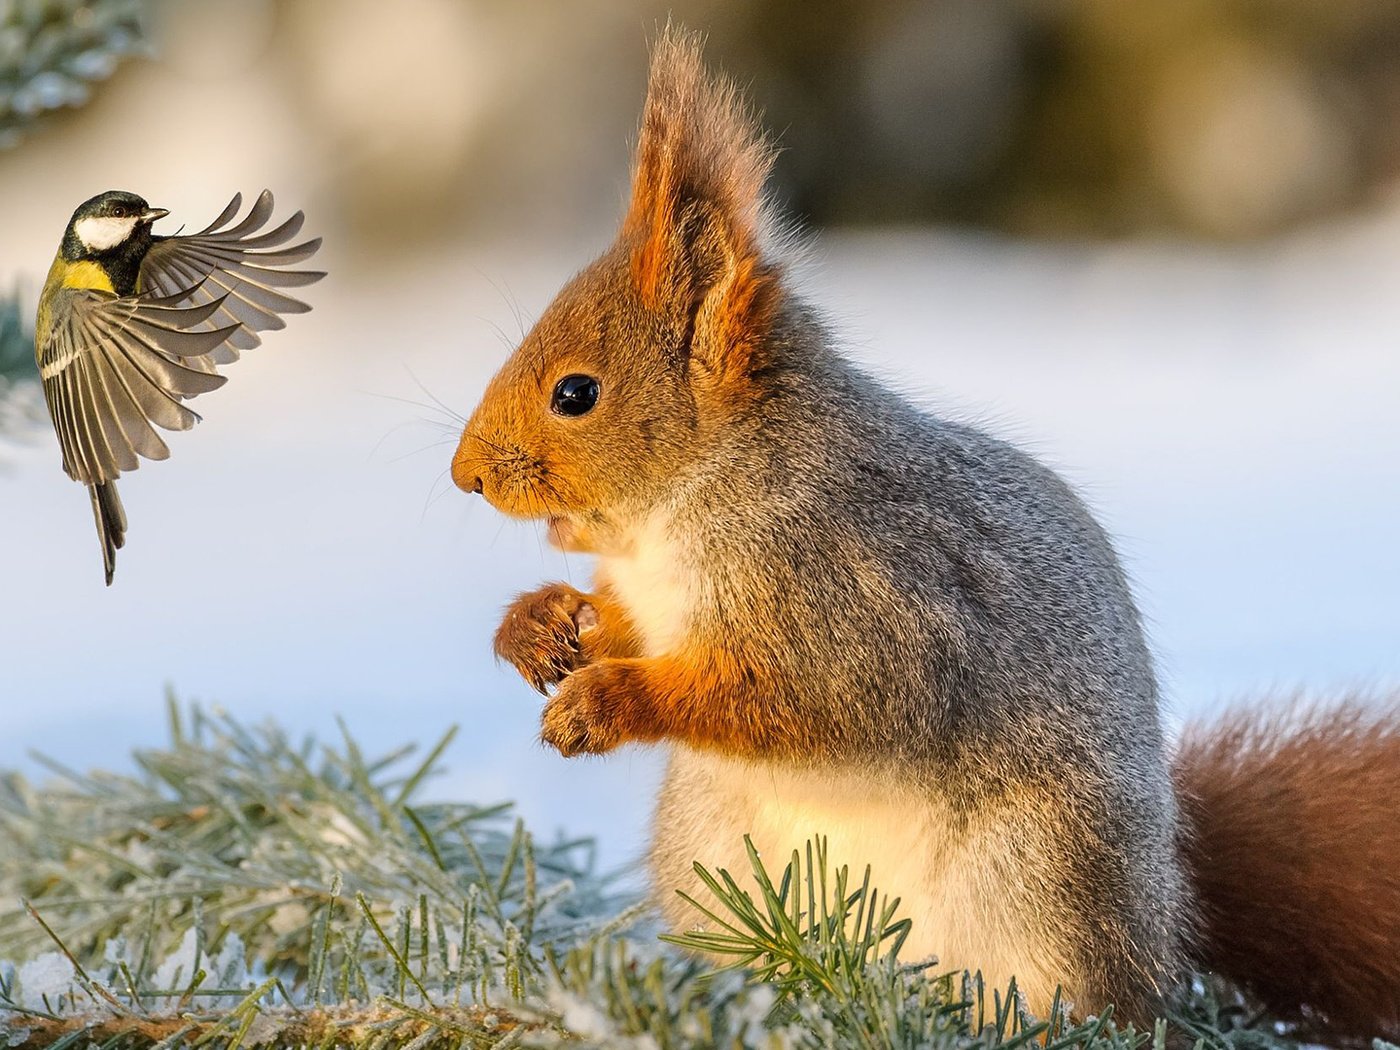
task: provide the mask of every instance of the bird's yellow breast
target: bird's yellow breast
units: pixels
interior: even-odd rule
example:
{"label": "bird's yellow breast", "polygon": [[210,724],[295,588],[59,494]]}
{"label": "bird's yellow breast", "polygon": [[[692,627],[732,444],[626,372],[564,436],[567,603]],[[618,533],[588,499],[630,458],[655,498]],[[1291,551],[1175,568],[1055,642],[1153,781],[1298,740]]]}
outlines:
{"label": "bird's yellow breast", "polygon": [[113,283],[103,267],[92,261],[69,262],[60,255],[55,258],[47,276],[39,302],[36,320],[36,359],[42,356],[44,346],[49,336],[54,322],[53,305],[55,294],[63,289],[92,289],[115,294]]}
{"label": "bird's yellow breast", "polygon": [[115,289],[111,280],[105,269],[97,263],[88,260],[73,262],[69,262],[59,258],[55,262],[49,278],[50,283],[57,276],[61,287],[79,289],[92,289],[115,293]]}

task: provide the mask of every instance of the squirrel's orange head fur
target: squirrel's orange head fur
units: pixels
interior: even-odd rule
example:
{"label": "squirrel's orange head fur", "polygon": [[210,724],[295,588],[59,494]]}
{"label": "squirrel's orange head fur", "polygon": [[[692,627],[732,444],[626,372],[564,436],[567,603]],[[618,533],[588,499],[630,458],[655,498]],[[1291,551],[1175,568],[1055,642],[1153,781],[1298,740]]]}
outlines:
{"label": "squirrel's orange head fur", "polygon": [[[554,519],[557,543],[587,550],[655,504],[697,458],[713,425],[755,395],[748,380],[759,367],[780,296],[777,271],[767,256],[763,188],[773,155],[731,84],[704,71],[697,37],[668,28],[653,52],[629,209],[615,244],[566,285],[490,384],[465,429],[453,462],[453,480],[510,515]],[[597,401],[585,412],[558,399],[560,381],[575,375],[596,380]]]}

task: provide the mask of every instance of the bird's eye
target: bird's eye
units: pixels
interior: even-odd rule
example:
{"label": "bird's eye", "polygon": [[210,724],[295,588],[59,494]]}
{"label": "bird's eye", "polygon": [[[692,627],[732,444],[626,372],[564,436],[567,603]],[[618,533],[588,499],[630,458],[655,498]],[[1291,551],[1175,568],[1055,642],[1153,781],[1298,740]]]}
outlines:
{"label": "bird's eye", "polygon": [[568,416],[580,416],[590,411],[596,405],[600,392],[600,386],[595,378],[581,374],[572,374],[561,379],[554,388],[551,403],[551,410],[557,414]]}
{"label": "bird's eye", "polygon": [[120,204],[112,206],[110,212],[113,217],[120,218],[125,218],[127,215],[127,210],[125,206]]}

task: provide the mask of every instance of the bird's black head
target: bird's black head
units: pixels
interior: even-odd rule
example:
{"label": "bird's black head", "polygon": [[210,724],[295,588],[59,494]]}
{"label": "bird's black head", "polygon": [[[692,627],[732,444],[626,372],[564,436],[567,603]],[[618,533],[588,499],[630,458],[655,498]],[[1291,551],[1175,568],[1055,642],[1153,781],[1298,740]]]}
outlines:
{"label": "bird's black head", "polygon": [[168,213],[165,209],[151,208],[143,198],[129,192],[112,190],[92,197],[77,208],[68,224],[61,251],[68,261],[88,259],[109,262],[124,260],[138,264],[151,244],[151,224]]}

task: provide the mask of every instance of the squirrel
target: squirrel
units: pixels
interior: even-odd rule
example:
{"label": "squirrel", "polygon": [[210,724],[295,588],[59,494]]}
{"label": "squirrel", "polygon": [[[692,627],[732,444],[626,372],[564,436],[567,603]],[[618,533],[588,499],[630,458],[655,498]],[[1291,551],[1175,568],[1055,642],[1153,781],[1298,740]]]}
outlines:
{"label": "squirrel", "polygon": [[860,371],[839,352],[820,315],[794,290],[782,228],[764,190],[775,152],[732,82],[705,70],[699,37],[669,26],[654,46],[626,216],[614,244],[568,282],[487,387],[452,458],[453,481],[513,517],[546,521],[555,547],[597,555],[591,592],[556,582],[515,599],[494,638],[495,652],[546,695],[541,738],[565,756],[606,753],[626,744],[664,744],[670,751],[649,853],[652,883],[665,920],[684,927],[695,917],[674,891],[692,885],[694,862],[746,872],[745,833],[764,856],[781,857],[821,833],[833,862],[872,867],[874,883],[900,897],[913,925],[902,954],[981,972],[991,988],[1014,978],[1028,1008],[1044,1017],[1059,987],[1081,1016],[1115,1003],[1116,1017],[1146,1024],[1192,970],[1220,971],[1279,1013],[1352,1038],[1400,1031],[1400,717],[1353,702],[1311,713],[1235,712],[1221,725],[1190,727],[1173,755],[1163,731],[1159,688],[1137,609],[1110,539],[1066,482],[1024,452],[974,428],[938,418]]}

